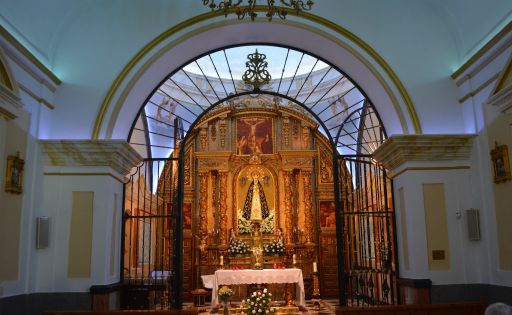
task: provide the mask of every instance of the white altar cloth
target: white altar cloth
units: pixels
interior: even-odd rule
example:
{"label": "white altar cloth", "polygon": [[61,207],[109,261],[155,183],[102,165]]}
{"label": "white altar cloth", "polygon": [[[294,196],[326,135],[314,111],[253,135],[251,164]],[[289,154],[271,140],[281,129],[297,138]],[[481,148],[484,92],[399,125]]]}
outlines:
{"label": "white altar cloth", "polygon": [[218,303],[218,286],[225,285],[254,284],[286,283],[296,283],[296,303],[300,306],[305,306],[305,294],[302,270],[295,268],[290,268],[288,269],[274,269],[252,270],[217,270],[214,275],[213,279],[212,296],[211,304],[214,308]]}

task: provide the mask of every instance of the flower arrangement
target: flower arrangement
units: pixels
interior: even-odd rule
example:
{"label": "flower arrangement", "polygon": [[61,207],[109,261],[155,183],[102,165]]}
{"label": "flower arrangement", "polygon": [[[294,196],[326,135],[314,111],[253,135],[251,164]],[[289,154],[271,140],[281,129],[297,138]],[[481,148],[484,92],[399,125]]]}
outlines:
{"label": "flower arrangement", "polygon": [[283,243],[282,240],[274,240],[269,243],[264,245],[263,249],[264,251],[264,255],[271,256],[281,256],[285,255],[285,248]]}
{"label": "flower arrangement", "polygon": [[[269,216],[263,219],[261,222],[260,232],[263,234],[270,234],[274,233],[274,222],[275,212],[273,209],[269,211]],[[238,209],[238,230],[240,234],[252,234],[252,221],[248,220],[243,217],[243,211],[240,209]]]}
{"label": "flower arrangement", "polygon": [[222,300],[226,301],[230,299],[234,294],[234,291],[230,288],[228,286],[224,286],[219,289],[218,294],[221,299]]}
{"label": "flower arrangement", "polygon": [[250,250],[250,248],[248,244],[244,241],[240,239],[236,240],[234,240],[230,243],[228,248],[227,251],[230,256],[243,256],[248,254]]}
{"label": "flower arrangement", "polygon": [[238,230],[240,234],[250,234],[252,231],[252,225],[251,221],[244,218],[243,216],[243,212],[240,208],[238,211]]}
{"label": "flower arrangement", "polygon": [[265,289],[264,288],[263,292],[259,291],[255,291],[249,297],[242,301],[243,306],[246,308],[246,313],[242,314],[251,315],[268,315],[272,312],[273,314],[275,310],[271,310],[270,306],[271,302],[271,298],[272,294]]}
{"label": "flower arrangement", "polygon": [[263,234],[270,234],[274,233],[274,210],[270,210],[269,212],[269,216],[267,218],[263,219],[261,223],[260,232]]}

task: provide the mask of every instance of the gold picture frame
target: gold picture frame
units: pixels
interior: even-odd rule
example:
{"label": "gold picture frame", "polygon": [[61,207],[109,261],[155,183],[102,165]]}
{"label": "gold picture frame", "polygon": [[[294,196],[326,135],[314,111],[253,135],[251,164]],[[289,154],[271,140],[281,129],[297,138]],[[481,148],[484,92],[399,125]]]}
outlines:
{"label": "gold picture frame", "polygon": [[508,153],[508,149],[507,145],[499,145],[495,141],[495,148],[490,152],[493,166],[494,183],[500,183],[505,182],[512,179],[510,168],[510,165]]}
{"label": "gold picture frame", "polygon": [[18,152],[17,156],[11,156],[11,155],[7,157],[5,183],[5,191],[10,193],[21,194],[23,189],[23,180],[24,160],[20,158]]}

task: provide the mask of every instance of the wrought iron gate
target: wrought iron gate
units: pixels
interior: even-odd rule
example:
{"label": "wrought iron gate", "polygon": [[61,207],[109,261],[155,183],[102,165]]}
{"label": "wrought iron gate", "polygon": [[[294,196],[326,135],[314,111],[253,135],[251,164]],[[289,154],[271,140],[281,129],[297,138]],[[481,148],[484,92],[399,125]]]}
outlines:
{"label": "wrought iron gate", "polygon": [[395,236],[395,229],[392,196],[392,186],[391,179],[387,177],[386,170],[368,155],[337,156],[337,179],[335,187],[336,191],[337,213],[338,252],[340,273],[339,277],[340,291],[340,302],[350,306],[393,304],[397,304],[397,296]]}
{"label": "wrought iron gate", "polygon": [[178,216],[176,214],[180,204],[178,181],[179,173],[179,158],[172,157],[167,159],[146,159],[131,176],[130,182],[125,185],[123,225],[123,271],[121,275],[124,291],[121,305],[123,309],[164,309],[177,302],[175,292],[177,272],[174,262],[177,253],[176,246],[176,240],[180,233],[176,230]]}

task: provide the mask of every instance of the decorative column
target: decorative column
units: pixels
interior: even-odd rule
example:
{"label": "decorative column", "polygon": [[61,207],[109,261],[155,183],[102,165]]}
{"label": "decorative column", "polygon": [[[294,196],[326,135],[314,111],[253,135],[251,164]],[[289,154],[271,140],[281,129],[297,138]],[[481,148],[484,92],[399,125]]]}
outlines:
{"label": "decorative column", "polygon": [[199,202],[200,212],[200,233],[202,236],[207,235],[208,231],[207,232],[208,224],[207,216],[208,200],[208,179],[209,171],[203,171],[199,173],[200,181],[200,198]]}
{"label": "decorative column", "polygon": [[285,220],[285,224],[286,228],[284,237],[285,239],[285,243],[288,244],[292,243],[293,238],[292,231],[293,222],[292,221],[292,211],[291,206],[292,208],[291,199],[292,199],[291,182],[292,170],[287,170],[283,172],[284,188]]}
{"label": "decorative column", "polygon": [[226,171],[220,171],[219,174],[220,183],[219,204],[220,234],[220,245],[227,245],[227,235],[228,231],[227,226],[227,175],[228,175]]}
{"label": "decorative column", "polygon": [[313,223],[312,202],[312,198],[311,175],[311,170],[302,170],[303,186],[303,194],[304,198],[303,200],[304,204],[305,224],[305,232],[306,244],[310,244],[314,243],[313,234]]}

